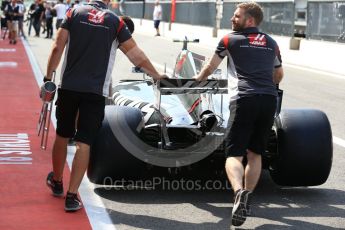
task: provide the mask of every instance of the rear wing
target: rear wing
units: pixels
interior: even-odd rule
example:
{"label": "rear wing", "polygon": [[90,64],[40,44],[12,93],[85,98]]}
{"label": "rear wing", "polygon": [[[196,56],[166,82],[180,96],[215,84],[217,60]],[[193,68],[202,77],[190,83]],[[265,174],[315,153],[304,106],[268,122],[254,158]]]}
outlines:
{"label": "rear wing", "polygon": [[157,89],[161,95],[184,94],[200,94],[204,93],[217,94],[225,94],[228,92],[227,83],[227,79],[210,79],[203,81],[197,81],[194,79],[163,79],[157,82]]}

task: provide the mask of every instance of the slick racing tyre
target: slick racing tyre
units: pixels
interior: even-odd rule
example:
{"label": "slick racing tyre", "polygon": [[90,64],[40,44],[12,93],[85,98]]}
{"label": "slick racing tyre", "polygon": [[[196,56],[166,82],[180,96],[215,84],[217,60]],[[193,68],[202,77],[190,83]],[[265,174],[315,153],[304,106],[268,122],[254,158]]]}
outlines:
{"label": "slick racing tyre", "polygon": [[128,152],[124,146],[118,141],[119,135],[122,138],[128,139],[128,144],[130,144],[131,135],[139,135],[140,129],[142,122],[142,114],[139,109],[131,107],[119,106],[112,105],[110,106],[106,106],[105,111],[105,117],[101,128],[94,143],[93,144],[91,150],[90,161],[87,174],[91,182],[98,184],[114,184],[115,181],[120,181],[123,179],[130,179],[143,178],[143,175],[146,164],[138,159]]}
{"label": "slick racing tyre", "polygon": [[332,134],[330,124],[325,113],[317,110],[283,110],[274,122],[277,138],[277,156],[270,167],[270,174],[274,182],[283,186],[314,186],[323,184],[327,179],[331,169],[333,153]]}

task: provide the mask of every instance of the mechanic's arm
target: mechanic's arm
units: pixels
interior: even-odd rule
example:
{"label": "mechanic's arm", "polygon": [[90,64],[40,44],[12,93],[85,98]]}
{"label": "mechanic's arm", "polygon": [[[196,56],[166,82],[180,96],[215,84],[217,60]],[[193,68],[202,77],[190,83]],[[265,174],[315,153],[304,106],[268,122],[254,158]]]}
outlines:
{"label": "mechanic's arm", "polygon": [[47,79],[51,79],[53,71],[55,71],[58,66],[66,44],[68,40],[68,36],[69,34],[68,30],[61,28],[60,27],[57,33],[57,36],[53,44],[51,52],[49,56],[47,68],[46,77]]}
{"label": "mechanic's arm", "polygon": [[134,65],[139,67],[142,68],[145,73],[153,78],[153,79],[158,80],[163,78],[167,78],[165,74],[159,74],[148,58],[145,54],[137,45],[133,38],[131,38],[126,41],[120,44],[120,49]]}
{"label": "mechanic's arm", "polygon": [[221,58],[216,54],[213,55],[213,56],[208,62],[202,69],[199,74],[194,77],[197,81],[202,81],[206,80],[208,76],[212,74],[217,68],[219,66],[223,59]]}
{"label": "mechanic's arm", "polygon": [[279,84],[281,81],[284,75],[284,72],[282,66],[279,67],[274,69],[273,74],[273,81],[275,84]]}

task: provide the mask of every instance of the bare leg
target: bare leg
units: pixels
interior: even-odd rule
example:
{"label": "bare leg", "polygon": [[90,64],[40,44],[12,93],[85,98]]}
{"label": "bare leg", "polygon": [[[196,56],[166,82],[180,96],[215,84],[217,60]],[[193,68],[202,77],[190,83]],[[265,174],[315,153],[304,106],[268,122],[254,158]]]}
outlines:
{"label": "bare leg", "polygon": [[67,150],[68,138],[64,138],[56,134],[56,136],[53,148],[52,156],[52,160],[54,176],[53,179],[57,181],[61,181],[63,176],[63,172],[66,160],[67,154]]}
{"label": "bare leg", "polygon": [[12,40],[12,23],[8,21],[7,24],[8,36],[9,40]]}
{"label": "bare leg", "polygon": [[68,192],[73,193],[77,193],[82,180],[88,166],[90,153],[90,146],[86,144],[77,141],[76,146],[77,149],[73,160],[69,188]]}
{"label": "bare leg", "polygon": [[255,153],[249,150],[247,150],[247,158],[248,162],[245,169],[245,189],[251,191],[253,191],[255,188],[259,180],[261,172],[262,164],[261,159],[261,155]]}
{"label": "bare leg", "polygon": [[13,38],[13,31],[11,30],[9,30],[9,38],[12,42]]}
{"label": "bare leg", "polygon": [[13,30],[13,36],[12,34],[13,38],[13,39],[15,42],[16,44],[17,35],[17,31],[15,30]]}
{"label": "bare leg", "polygon": [[243,188],[243,184],[244,170],[242,162],[243,158],[244,157],[228,157],[226,161],[225,167],[228,178],[229,179],[233,189],[236,193],[236,191]]}

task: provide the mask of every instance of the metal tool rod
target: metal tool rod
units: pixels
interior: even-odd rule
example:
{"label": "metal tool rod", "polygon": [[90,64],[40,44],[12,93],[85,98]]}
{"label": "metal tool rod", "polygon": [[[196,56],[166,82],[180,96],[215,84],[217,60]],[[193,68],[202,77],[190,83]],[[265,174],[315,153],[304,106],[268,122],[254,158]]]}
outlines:
{"label": "metal tool rod", "polygon": [[[50,125],[51,116],[53,105],[55,95],[56,87],[55,82],[54,84],[55,75],[55,71],[53,71],[53,75],[52,80],[49,84],[50,85],[43,85],[41,89],[41,98],[43,102],[38,123],[38,135],[39,137],[42,133],[41,140],[41,149],[46,150]],[[45,87],[45,86],[49,86],[50,87]],[[48,84],[48,81],[47,83],[44,84]]]}

